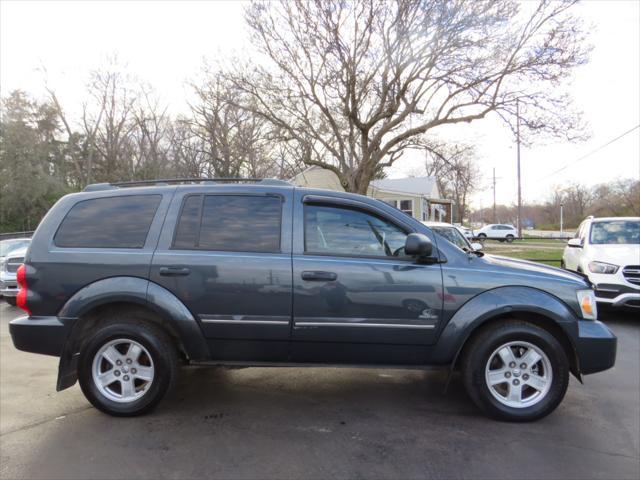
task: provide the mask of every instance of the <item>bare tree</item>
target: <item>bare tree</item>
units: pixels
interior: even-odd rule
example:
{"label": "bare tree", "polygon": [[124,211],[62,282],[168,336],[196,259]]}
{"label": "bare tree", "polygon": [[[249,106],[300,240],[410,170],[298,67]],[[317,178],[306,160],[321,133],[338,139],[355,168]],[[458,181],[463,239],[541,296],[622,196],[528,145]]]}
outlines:
{"label": "bare tree", "polygon": [[472,2],[464,0],[422,0],[330,2],[319,0],[293,0],[286,2],[254,2],[245,12],[255,45],[269,62],[250,68],[241,68],[232,76],[235,85],[252,100],[248,104],[251,111],[267,119],[308,151],[305,164],[321,166],[334,172],[347,190],[365,194],[369,183],[384,168],[392,165],[406,149],[421,144],[423,134],[443,125],[476,121],[495,111],[508,122],[513,122],[517,100],[520,104],[524,132],[544,132],[571,136],[577,119],[570,112],[568,97],[562,95],[559,86],[575,67],[585,62],[587,49],[579,22],[569,14],[572,2],[541,1],[538,5],[523,4],[510,0]]}
{"label": "bare tree", "polygon": [[87,88],[86,100],[82,104],[82,113],[78,123],[73,123],[68,117],[66,111],[52,88],[46,87],[57,115],[62,124],[68,147],[73,160],[71,185],[79,187],[96,180],[107,181],[125,178],[131,178],[135,171],[133,160],[133,130],[139,126],[135,117],[136,112],[135,108],[139,93],[133,86],[132,80],[122,73],[117,65],[117,61],[113,60],[106,69],[92,71]]}
{"label": "bare tree", "polygon": [[[93,71],[89,89],[90,95],[97,99],[104,102],[104,111],[102,115],[102,122],[98,126],[94,142],[94,147],[100,158],[99,162],[91,166],[94,170],[92,175],[101,181],[121,180],[133,178],[134,170],[131,160],[131,135],[136,126],[134,115],[138,92],[134,91],[130,85],[131,80],[117,70]],[[86,114],[82,118],[86,130],[90,130],[92,123]]]}
{"label": "bare tree", "polygon": [[640,181],[636,179],[623,179],[612,182],[598,185],[592,189],[592,204],[589,210],[590,213],[600,216],[640,216]]}
{"label": "bare tree", "polygon": [[468,214],[468,199],[476,187],[480,176],[475,161],[477,155],[473,146],[460,144],[439,144],[433,143],[427,153],[425,165],[427,175],[435,177],[439,192],[443,197],[454,200],[458,210],[459,221],[462,223]]}
{"label": "bare tree", "polygon": [[174,172],[181,177],[208,177],[213,175],[209,170],[211,167],[209,160],[205,153],[205,148],[204,141],[193,133],[190,119],[183,117],[179,117],[172,123],[171,130],[170,150],[169,154]]}
{"label": "bare tree", "polygon": [[191,129],[194,136],[200,139],[204,155],[209,165],[208,171],[217,177],[236,177],[244,175],[259,178],[286,175],[287,169],[282,167],[287,164],[282,154],[289,149],[281,147],[289,140],[283,138],[279,129],[266,120],[264,116],[256,114],[249,98],[220,72],[212,72],[205,67],[205,77],[201,85],[193,85],[198,101],[191,106],[192,114]]}
{"label": "bare tree", "polygon": [[94,97],[96,109],[95,116],[90,120],[89,108],[87,102],[82,105],[83,112],[80,132],[74,129],[69,119],[54,90],[47,86],[46,88],[56,113],[63,126],[70,162],[70,171],[66,180],[68,185],[75,188],[80,188],[92,181],[92,168],[95,152],[94,144],[97,132],[100,126],[106,105],[106,96]]}
{"label": "bare tree", "polygon": [[166,105],[161,105],[160,101],[156,98],[148,87],[143,86],[139,97],[134,108],[133,114],[135,125],[132,135],[135,146],[132,150],[132,158],[135,178],[163,178],[172,173],[174,169],[170,164],[171,136],[171,120],[168,115]]}
{"label": "bare tree", "polygon": [[198,99],[198,103],[192,106],[192,132],[203,141],[206,149],[205,153],[208,158],[214,176],[221,177],[239,177],[249,157],[257,156],[255,149],[259,139],[261,126],[253,116],[246,110],[241,108],[239,94],[218,72],[207,76],[206,80],[202,86],[194,86]]}
{"label": "bare tree", "polygon": [[584,218],[586,215],[589,207],[592,203],[593,195],[591,189],[580,184],[574,183],[564,189],[564,202],[567,209],[567,213],[572,216],[579,219]]}

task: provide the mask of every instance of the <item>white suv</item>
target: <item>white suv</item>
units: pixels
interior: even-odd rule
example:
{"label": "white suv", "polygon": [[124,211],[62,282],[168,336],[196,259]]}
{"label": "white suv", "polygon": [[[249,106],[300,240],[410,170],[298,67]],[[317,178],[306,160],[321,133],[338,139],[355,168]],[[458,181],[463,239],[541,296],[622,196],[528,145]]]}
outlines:
{"label": "white suv", "polygon": [[517,229],[513,225],[497,224],[490,224],[483,227],[479,230],[475,232],[477,237],[481,240],[488,239],[497,239],[501,241],[513,242],[514,239],[517,238]]}
{"label": "white suv", "polygon": [[569,240],[563,254],[562,267],[585,274],[594,285],[597,301],[617,307],[631,307],[640,308],[640,217],[623,217],[597,218],[589,217],[581,223],[576,232],[575,237]]}

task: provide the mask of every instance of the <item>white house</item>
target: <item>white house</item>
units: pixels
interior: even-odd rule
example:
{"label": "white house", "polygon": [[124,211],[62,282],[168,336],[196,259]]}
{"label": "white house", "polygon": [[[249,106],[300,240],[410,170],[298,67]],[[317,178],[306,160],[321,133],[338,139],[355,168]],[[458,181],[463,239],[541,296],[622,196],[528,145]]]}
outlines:
{"label": "white house", "polygon": [[[419,220],[424,221],[430,220],[437,221],[452,222],[452,201],[441,198],[435,177],[413,177],[409,178],[373,180],[368,188],[367,195],[384,201],[392,205]],[[337,176],[332,171],[316,166],[311,166],[292,178],[291,182],[299,186],[332,190],[337,191],[345,191]]]}

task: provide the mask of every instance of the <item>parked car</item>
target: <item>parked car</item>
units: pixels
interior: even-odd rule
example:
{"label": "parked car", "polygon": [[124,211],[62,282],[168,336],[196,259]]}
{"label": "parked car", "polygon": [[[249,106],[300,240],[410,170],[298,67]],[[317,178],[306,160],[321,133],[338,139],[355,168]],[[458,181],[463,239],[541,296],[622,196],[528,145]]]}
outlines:
{"label": "parked car", "polygon": [[129,416],[151,411],[175,382],[179,364],[276,366],[367,365],[392,368],[432,366],[461,370],[463,382],[472,400],[487,414],[504,420],[531,421],[551,413],[564,398],[571,371],[576,377],[608,369],[615,363],[616,337],[597,318],[595,297],[588,281],[576,274],[534,263],[464,251],[445,240],[428,227],[379,200],[349,193],[299,188],[278,180],[226,183],[200,179],[152,183],[97,184],[60,199],[41,222],[17,278],[21,287],[17,304],[29,314],[9,322],[14,346],[23,351],[60,356],[57,390],[79,383],[86,397],[97,408],[112,415]]}
{"label": "parked car", "polygon": [[598,218],[588,217],[579,226],[574,237],[568,241],[563,253],[562,267],[586,275],[595,287],[596,300],[600,303],[615,307],[623,307],[640,308],[640,217],[616,217]]}
{"label": "parked car", "polygon": [[4,260],[5,256],[13,250],[20,248],[28,247],[31,241],[31,238],[17,238],[15,239],[9,239],[0,241],[0,261]]}
{"label": "parked car", "polygon": [[[16,273],[18,268],[23,262],[27,249],[24,242],[14,242],[11,247],[5,249],[5,255],[0,261],[0,295],[5,301],[13,306],[16,306],[16,297],[18,290],[16,280]],[[30,239],[27,239],[26,245],[30,244]]]}
{"label": "parked car", "polygon": [[473,240],[474,236],[473,230],[470,228],[462,226],[457,226],[456,228],[464,235],[466,239],[470,240],[469,241]]}
{"label": "parked car", "polygon": [[478,239],[482,240],[489,239],[497,239],[503,242],[505,241],[510,243],[514,241],[514,239],[518,237],[517,229],[512,225],[500,224],[490,224],[483,227],[475,233]]}
{"label": "parked car", "polygon": [[471,243],[463,233],[460,228],[449,223],[441,222],[424,221],[423,224],[427,226],[436,233],[460,248],[464,251],[469,252],[478,251],[482,250],[483,246],[481,243]]}
{"label": "parked car", "polygon": [[16,239],[9,239],[0,241],[0,268],[1,268],[7,254],[14,250],[26,247],[30,244],[31,238],[18,238]]}

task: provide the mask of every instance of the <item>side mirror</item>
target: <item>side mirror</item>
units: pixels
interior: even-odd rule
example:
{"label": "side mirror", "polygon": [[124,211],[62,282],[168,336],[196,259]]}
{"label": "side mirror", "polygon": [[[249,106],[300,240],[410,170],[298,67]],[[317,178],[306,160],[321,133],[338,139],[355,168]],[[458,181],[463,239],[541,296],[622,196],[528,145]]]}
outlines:
{"label": "side mirror", "polygon": [[426,235],[418,233],[411,233],[406,237],[405,248],[405,254],[410,256],[427,257],[432,254],[433,246],[431,241]]}
{"label": "side mirror", "polygon": [[471,246],[474,251],[479,251],[483,249],[483,245],[482,243],[474,242],[475,243],[471,243]]}
{"label": "side mirror", "polygon": [[567,245],[568,247],[575,248],[581,248],[583,247],[582,240],[579,238],[573,238],[569,240],[568,239]]}

